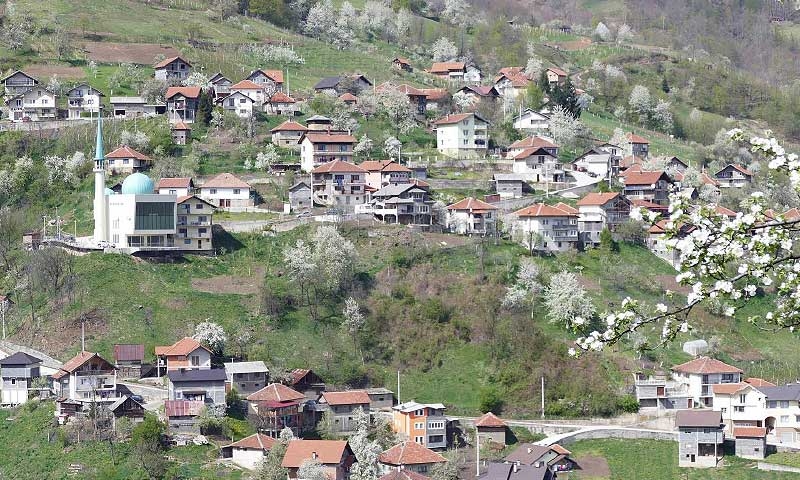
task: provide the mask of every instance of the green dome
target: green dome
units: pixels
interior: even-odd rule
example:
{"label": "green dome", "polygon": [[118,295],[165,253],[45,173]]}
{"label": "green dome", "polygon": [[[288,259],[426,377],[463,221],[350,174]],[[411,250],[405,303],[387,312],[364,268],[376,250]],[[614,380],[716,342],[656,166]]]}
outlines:
{"label": "green dome", "polygon": [[113,195],[117,193],[113,191],[113,190],[107,187],[104,190],[105,195]]}
{"label": "green dome", "polygon": [[128,176],[124,181],[122,185],[122,194],[152,194],[154,190],[154,185],[151,179],[142,173],[137,172]]}

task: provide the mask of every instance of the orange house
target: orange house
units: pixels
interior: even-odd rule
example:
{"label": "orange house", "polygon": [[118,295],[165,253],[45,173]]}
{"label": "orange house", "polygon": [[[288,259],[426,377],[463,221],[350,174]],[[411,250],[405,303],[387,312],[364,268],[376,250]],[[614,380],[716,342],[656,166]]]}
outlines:
{"label": "orange house", "polygon": [[198,369],[203,370],[211,368],[211,351],[196,340],[189,337],[185,337],[172,345],[168,346],[155,346],[155,354],[158,359],[157,365],[159,377],[161,375],[162,369],[166,372],[183,369]]}
{"label": "orange house", "polygon": [[447,448],[447,437],[446,432],[447,420],[444,414],[445,407],[442,403],[434,404],[423,404],[413,401],[393,406],[393,430],[403,438],[417,443],[431,449]]}

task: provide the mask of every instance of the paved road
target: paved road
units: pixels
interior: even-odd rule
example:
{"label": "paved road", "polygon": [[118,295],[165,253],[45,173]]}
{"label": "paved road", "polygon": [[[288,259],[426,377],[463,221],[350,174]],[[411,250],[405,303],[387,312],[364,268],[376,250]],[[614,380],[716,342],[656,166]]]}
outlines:
{"label": "paved road", "polygon": [[166,387],[160,386],[153,386],[139,383],[123,382],[119,382],[119,384],[124,386],[133,394],[142,396],[145,401],[145,409],[149,411],[158,411],[167,398],[168,394]]}

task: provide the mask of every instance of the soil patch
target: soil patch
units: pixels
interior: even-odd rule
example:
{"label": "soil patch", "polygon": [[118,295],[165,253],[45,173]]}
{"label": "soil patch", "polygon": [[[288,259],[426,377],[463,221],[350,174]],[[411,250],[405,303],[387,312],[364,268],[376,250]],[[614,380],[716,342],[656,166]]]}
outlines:
{"label": "soil patch", "polygon": [[263,282],[265,272],[263,268],[255,268],[252,276],[241,276],[223,275],[207,278],[193,278],[191,282],[193,290],[207,293],[248,295],[257,294]]}
{"label": "soil patch", "polygon": [[674,275],[658,275],[656,277],[657,283],[661,285],[664,289],[673,291],[674,292],[684,294],[691,292],[691,288],[686,285],[682,285],[676,282]]}
{"label": "soil patch", "polygon": [[603,479],[611,477],[611,472],[608,463],[605,458],[593,456],[582,456],[575,459],[578,466],[576,470],[577,475],[582,479]]}
{"label": "soil patch", "polygon": [[562,50],[571,51],[575,51],[584,49],[589,48],[592,44],[592,40],[587,38],[581,38],[581,39],[559,43],[558,45]]}
{"label": "soil patch", "polygon": [[40,79],[45,84],[49,78],[56,74],[59,79],[69,79],[73,80],[82,79],[85,77],[85,72],[80,67],[46,65],[39,64],[35,65],[30,65],[25,67],[25,72]]}
{"label": "soil patch", "polygon": [[146,65],[151,65],[156,63],[156,57],[160,55],[166,58],[172,57],[180,55],[179,51],[170,46],[158,44],[137,43],[93,42],[87,42],[84,46],[89,58],[97,62],[104,63],[132,63]]}

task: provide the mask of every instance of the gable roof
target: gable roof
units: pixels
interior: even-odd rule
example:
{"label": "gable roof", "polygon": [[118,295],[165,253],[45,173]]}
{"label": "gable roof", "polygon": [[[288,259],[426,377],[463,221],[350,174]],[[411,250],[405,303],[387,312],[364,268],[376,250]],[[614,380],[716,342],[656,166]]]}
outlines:
{"label": "gable roof", "polygon": [[91,92],[93,92],[99,96],[105,96],[102,92],[95,88],[84,82],[76,85],[67,91],[67,95],[69,95],[69,93],[73,91],[84,87],[88,87]]}
{"label": "gable roof", "polygon": [[472,197],[468,197],[446,207],[449,210],[466,210],[479,212],[484,211],[497,210],[497,207],[488,203]]}
{"label": "gable roof", "polygon": [[132,158],[140,160],[149,161],[153,160],[151,158],[133,149],[126,145],[122,145],[124,146],[119,147],[106,155],[105,158]]}
{"label": "gable roof", "polygon": [[487,412],[482,416],[475,421],[475,427],[507,427],[506,423],[494,414],[491,412]]}
{"label": "gable roof", "polygon": [[130,401],[139,406],[139,408],[144,409],[144,406],[139,402],[127,395],[123,395],[123,396],[111,404],[108,409],[113,412],[115,411],[127,401],[131,400]]}
{"label": "gable roof", "polygon": [[107,364],[114,369],[116,368],[112,364],[96,353],[82,351],[62,365],[59,371],[54,374],[51,378],[58,379],[72,373],[92,359],[96,357]]}
{"label": "gable roof", "polygon": [[753,176],[753,173],[740,165],[736,164],[729,164],[714,174],[715,176],[718,175],[729,168],[732,168],[747,176]]}
{"label": "gable roof", "polygon": [[0,360],[0,365],[27,365],[36,363],[40,363],[42,360],[38,358],[28,354],[20,351],[13,354]]}
{"label": "gable roof", "polygon": [[724,363],[720,361],[706,356],[703,356],[673,367],[672,368],[673,371],[685,373],[698,374],[734,373],[743,373],[741,369]]}
{"label": "gable roof", "polygon": [[495,88],[494,86],[488,85],[468,85],[461,88],[460,91],[470,91],[478,95],[483,97],[492,96],[499,96],[499,92]]}
{"label": "gable roof", "polygon": [[213,209],[217,209],[219,205],[216,205],[196,195],[192,194],[190,195],[186,195],[178,196],[176,200],[176,204],[182,204],[187,201],[191,199],[195,199],[199,201],[204,203],[209,206]]}
{"label": "gable roof", "polygon": [[156,69],[164,68],[176,61],[179,60],[186,64],[190,67],[192,66],[191,64],[180,56],[177,56],[165,59],[160,62],[156,63],[153,68]]}
{"label": "gable roof", "polygon": [[544,156],[549,157],[558,161],[558,158],[549,151],[542,147],[526,147],[512,156],[511,158],[516,161],[526,159],[532,156]]}
{"label": "gable roof", "polygon": [[518,462],[524,465],[532,465],[538,461],[544,455],[551,451],[551,447],[538,445],[531,443],[521,443],[515,450],[505,457],[505,461],[512,463]]}
{"label": "gable roof", "polygon": [[268,103],[296,103],[295,99],[282,92],[276,92],[269,98]]}
{"label": "gable roof", "polygon": [[188,98],[199,98],[201,92],[201,88],[197,86],[189,87],[182,87],[175,86],[171,87],[168,87],[165,96],[166,100],[180,94]]}
{"label": "gable roof", "polygon": [[362,390],[354,390],[352,391],[324,392],[321,396],[328,405],[346,405],[369,404],[370,400],[366,391]]}
{"label": "gable roof", "polygon": [[773,383],[768,381],[761,378],[753,377],[745,379],[745,382],[750,384],[757,388],[760,387],[772,387],[777,386]]}
{"label": "gable roof", "polygon": [[335,134],[315,131],[311,130],[306,132],[303,136],[303,139],[308,139],[312,143],[355,143],[356,139],[352,135],[342,134]]}
{"label": "gable roof", "polygon": [[545,69],[554,73],[559,76],[566,76],[569,74],[563,70],[557,67],[548,67],[550,68]]}
{"label": "gable roof", "polygon": [[305,132],[309,129],[303,125],[293,121],[287,120],[272,129],[271,128],[271,132],[286,131],[300,131]]}
{"label": "gable roof", "polygon": [[541,203],[537,203],[514,212],[514,214],[520,217],[554,217],[577,216],[577,211],[573,208],[565,204],[560,203],[556,205],[552,206]]}
{"label": "gable roof", "polygon": [[390,448],[379,455],[378,461],[384,464],[400,466],[439,463],[443,463],[447,461],[443,456],[429,449],[418,443],[411,441],[406,441]]}
{"label": "gable roof", "polygon": [[509,145],[508,149],[529,148],[558,148],[558,145],[544,138],[537,136],[531,136],[523,139],[518,140]]}
{"label": "gable roof", "polygon": [[245,362],[230,362],[224,363],[224,368],[227,374],[252,373],[268,373],[269,371],[267,367],[263,361],[249,361]]}
{"label": "gable roof", "polygon": [[647,144],[651,143],[647,139],[632,132],[629,132],[625,135],[627,140],[631,143],[643,144]]}
{"label": "gable roof", "polygon": [[448,73],[452,71],[461,71],[465,70],[465,66],[464,62],[434,62],[431,67],[429,71],[431,73]]}
{"label": "gable roof", "polygon": [[345,92],[345,93],[339,96],[338,99],[344,102],[355,102],[359,99],[356,96],[349,92]]}
{"label": "gable roof", "polygon": [[227,379],[225,369],[215,368],[209,369],[200,369],[178,370],[169,371],[167,375],[170,381],[174,383],[177,382],[223,382]]}
{"label": "gable roof", "polygon": [[426,97],[430,101],[436,101],[440,100],[449,96],[449,91],[445,88],[425,88],[420,90]]}
{"label": "gable roof", "polygon": [[291,388],[282,384],[277,383],[273,383],[251,394],[246,399],[250,401],[269,402],[296,402],[306,397],[303,394],[298,392]]}
{"label": "gable roof", "polygon": [[252,77],[257,73],[261,73],[275,83],[280,84],[284,83],[283,70],[273,70],[257,69],[252,72],[248,75],[248,79]]}
{"label": "gable roof", "polygon": [[602,206],[619,197],[621,195],[617,192],[590,192],[584,197],[580,199],[577,203],[578,206]]}
{"label": "gable roof", "polygon": [[264,86],[256,83],[250,80],[245,79],[238,82],[230,86],[230,90],[264,90]]}
{"label": "gable roof", "polygon": [[0,82],[5,82],[8,78],[12,77],[17,74],[21,74],[26,77],[32,80],[34,80],[34,84],[38,84],[40,82],[37,78],[30,75],[21,70],[16,70],[6,76],[1,79],[0,78]]}
{"label": "gable roof", "polygon": [[230,173],[222,173],[208,180],[199,187],[202,188],[243,188],[250,189],[252,186]]}
{"label": "gable roof", "polygon": [[185,337],[169,346],[155,346],[155,354],[158,356],[184,356],[189,354],[199,348],[201,348],[211,353],[210,350],[191,337]]}
{"label": "gable roof", "polygon": [[351,164],[351,163],[339,160],[336,160],[324,163],[312,170],[311,174],[330,173],[349,173],[353,172],[358,173],[367,173],[364,169],[357,165]]}
{"label": "gable roof", "polygon": [[746,388],[750,388],[752,386],[750,384],[743,382],[737,382],[739,383],[716,384],[712,385],[712,390],[715,395],[731,395],[742,390]]}
{"label": "gable roof", "polygon": [[767,433],[766,427],[733,427],[733,436],[736,438],[746,437],[765,438]]}
{"label": "gable roof", "polygon": [[332,77],[327,77],[323,78],[319,81],[317,83],[314,87],[315,90],[331,89],[337,87],[341,80],[341,76],[334,76]]}
{"label": "gable roof", "polygon": [[260,433],[256,433],[228,445],[223,448],[233,448],[253,450],[270,451],[277,441],[276,439]]}
{"label": "gable roof", "polygon": [[450,114],[435,121],[433,125],[443,125],[454,124],[460,122],[465,119],[470,117],[474,117],[486,123],[490,123],[479,115],[473,112],[468,113],[454,114]]}
{"label": "gable roof", "polygon": [[144,344],[115,344],[113,356],[116,361],[142,361],[144,358]]}
{"label": "gable roof", "polygon": [[333,440],[291,440],[287,447],[281,466],[285,468],[299,468],[305,460],[311,460],[315,453],[317,458],[322,464],[333,465],[338,465],[349,448],[347,441]]}
{"label": "gable roof", "polygon": [[669,176],[663,171],[631,171],[624,176],[624,183],[626,186],[633,185],[653,185],[655,184],[664,177],[670,181]]}
{"label": "gable roof", "polygon": [[323,383],[322,380],[316,373],[309,369],[293,369],[290,373],[291,380],[290,383],[292,385],[296,385],[300,383],[308,377],[311,377],[311,380],[318,379],[321,381],[319,382],[309,382],[312,384],[320,384],[324,385],[324,381]]}
{"label": "gable roof", "polygon": [[392,160],[367,160],[357,164],[362,168],[368,172],[407,172],[411,174],[412,170]]}
{"label": "gable roof", "polygon": [[230,82],[231,81],[220,72],[218,72],[209,79],[209,83],[215,84],[219,82],[224,81]]}
{"label": "gable roof", "polygon": [[719,428],[722,421],[721,412],[709,410],[681,410],[676,413],[675,424],[679,427],[696,427]]}
{"label": "gable roof", "polygon": [[182,121],[178,121],[177,123],[172,126],[172,130],[190,131],[191,127],[184,122]]}
{"label": "gable roof", "polygon": [[188,177],[165,177],[160,179],[159,179],[156,185],[156,190],[163,188],[191,188],[193,184],[192,178]]}

